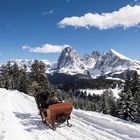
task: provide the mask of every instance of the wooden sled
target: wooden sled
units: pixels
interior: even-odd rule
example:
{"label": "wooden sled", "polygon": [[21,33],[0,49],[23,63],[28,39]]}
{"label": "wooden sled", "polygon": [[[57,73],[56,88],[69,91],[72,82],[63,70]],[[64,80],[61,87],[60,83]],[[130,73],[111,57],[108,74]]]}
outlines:
{"label": "wooden sled", "polygon": [[40,116],[46,115],[45,116],[45,123],[47,123],[51,129],[56,130],[56,124],[61,124],[65,122],[65,121],[67,122],[67,126],[71,127],[69,126],[71,126],[68,121],[70,119],[70,115],[72,111],[73,106],[71,102],[62,102],[64,103],[59,103],[51,105],[49,105],[48,109],[42,109],[41,111],[41,115],[42,113],[44,114]]}

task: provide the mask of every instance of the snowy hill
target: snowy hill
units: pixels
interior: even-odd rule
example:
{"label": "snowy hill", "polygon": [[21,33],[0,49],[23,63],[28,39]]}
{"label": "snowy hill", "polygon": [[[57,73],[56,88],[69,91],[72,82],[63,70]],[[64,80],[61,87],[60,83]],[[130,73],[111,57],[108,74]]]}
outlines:
{"label": "snowy hill", "polygon": [[41,119],[38,113],[34,98],[27,95],[23,93],[21,93],[17,91],[9,91],[5,89],[0,89],[0,140],[51,140],[49,139],[56,140],[139,140],[140,138],[140,125],[138,124],[130,123],[126,122],[114,117],[93,112],[88,111],[74,110],[72,114],[70,122],[73,126],[70,128],[66,126],[62,126],[55,131],[54,131],[50,129],[46,125],[41,122]]}

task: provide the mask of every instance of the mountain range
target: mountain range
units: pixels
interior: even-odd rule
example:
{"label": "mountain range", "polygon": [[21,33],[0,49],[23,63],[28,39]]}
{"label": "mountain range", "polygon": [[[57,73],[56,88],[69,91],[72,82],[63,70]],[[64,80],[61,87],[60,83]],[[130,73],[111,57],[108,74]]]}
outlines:
{"label": "mountain range", "polygon": [[[94,51],[90,54],[86,54],[82,59],[76,50],[75,50],[71,47],[67,47],[63,49],[58,59],[59,60],[55,62],[51,62],[47,60],[40,60],[45,63],[47,73],[52,75],[57,73],[58,74],[64,74],[72,76],[79,75],[87,75],[89,79],[89,77],[94,79],[103,76],[101,77],[105,77],[107,79],[113,79],[117,80],[124,79],[124,75],[128,70],[130,71],[134,70],[138,72],[139,76],[140,74],[140,63],[139,61],[130,59],[123,55],[112,49],[107,52],[103,53],[102,52]],[[23,67],[25,63],[29,71],[34,60],[18,59],[15,60],[12,60],[11,63],[17,62],[15,63],[17,63],[19,67]]]}

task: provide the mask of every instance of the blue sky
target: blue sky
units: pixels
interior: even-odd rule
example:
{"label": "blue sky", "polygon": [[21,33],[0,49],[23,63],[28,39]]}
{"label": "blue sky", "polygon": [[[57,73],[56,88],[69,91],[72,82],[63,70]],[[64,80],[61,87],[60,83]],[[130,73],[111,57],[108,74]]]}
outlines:
{"label": "blue sky", "polygon": [[140,26],[139,28],[140,22],[140,4],[140,0],[0,0],[0,62],[5,62],[11,59],[20,59],[18,58],[35,59],[33,58],[41,59],[56,60],[60,54],[61,50],[66,46],[70,46],[77,50],[82,57],[86,53],[90,53],[95,50],[100,51],[106,52],[112,48],[117,51],[120,52],[128,57],[135,59],[140,60]]}

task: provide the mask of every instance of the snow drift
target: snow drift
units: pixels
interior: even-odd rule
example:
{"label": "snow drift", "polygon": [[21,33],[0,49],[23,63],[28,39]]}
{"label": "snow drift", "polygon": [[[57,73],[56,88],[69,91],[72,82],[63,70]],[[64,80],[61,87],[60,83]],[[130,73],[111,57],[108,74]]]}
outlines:
{"label": "snow drift", "polygon": [[41,122],[41,118],[38,114],[38,112],[34,98],[27,95],[23,93],[21,93],[17,91],[9,91],[5,89],[0,89],[0,140],[51,140],[49,139],[58,140],[113,140],[139,140],[140,138],[140,126],[139,124],[131,123],[126,122],[114,117],[108,116],[110,115],[105,115],[98,113],[88,111],[74,110],[72,114],[70,122],[72,125],[71,129],[65,125],[64,125],[60,127],[55,131],[52,130],[47,126]]}

